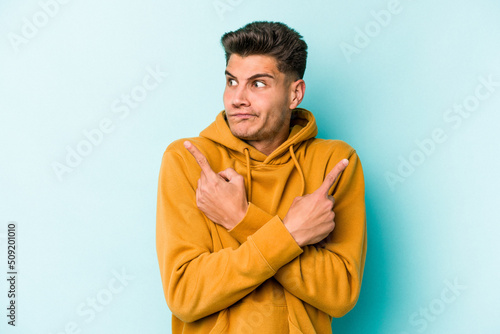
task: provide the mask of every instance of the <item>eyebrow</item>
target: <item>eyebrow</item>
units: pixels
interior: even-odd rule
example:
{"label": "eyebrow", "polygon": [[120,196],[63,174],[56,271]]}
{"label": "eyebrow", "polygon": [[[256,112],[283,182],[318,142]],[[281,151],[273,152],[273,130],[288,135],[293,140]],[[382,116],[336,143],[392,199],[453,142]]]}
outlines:
{"label": "eyebrow", "polygon": [[[272,79],[275,79],[275,77],[269,74],[265,73],[257,73],[248,78],[247,80],[251,80],[262,77],[268,77]],[[225,75],[235,78],[236,78],[235,76],[226,70],[225,73]]]}

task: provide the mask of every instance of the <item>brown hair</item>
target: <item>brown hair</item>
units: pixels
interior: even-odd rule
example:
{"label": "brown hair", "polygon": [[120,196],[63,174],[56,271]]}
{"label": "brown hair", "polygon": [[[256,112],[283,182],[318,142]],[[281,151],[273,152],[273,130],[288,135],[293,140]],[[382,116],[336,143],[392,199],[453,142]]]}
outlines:
{"label": "brown hair", "polygon": [[220,40],[225,51],[226,62],[226,66],[231,55],[236,54],[243,57],[251,55],[268,55],[276,58],[278,70],[283,73],[295,75],[298,80],[303,78],[306,66],[307,52],[307,45],[300,34],[293,29],[282,23],[278,22],[257,21],[248,24],[238,30],[225,33]]}

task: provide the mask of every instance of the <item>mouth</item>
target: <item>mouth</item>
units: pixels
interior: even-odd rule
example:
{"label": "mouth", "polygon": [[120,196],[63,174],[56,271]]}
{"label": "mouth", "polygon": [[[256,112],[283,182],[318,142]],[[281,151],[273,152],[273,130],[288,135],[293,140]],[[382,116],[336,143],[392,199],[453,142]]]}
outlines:
{"label": "mouth", "polygon": [[250,119],[256,117],[257,117],[257,115],[249,113],[236,113],[228,115],[227,115],[228,117],[241,120],[245,120]]}

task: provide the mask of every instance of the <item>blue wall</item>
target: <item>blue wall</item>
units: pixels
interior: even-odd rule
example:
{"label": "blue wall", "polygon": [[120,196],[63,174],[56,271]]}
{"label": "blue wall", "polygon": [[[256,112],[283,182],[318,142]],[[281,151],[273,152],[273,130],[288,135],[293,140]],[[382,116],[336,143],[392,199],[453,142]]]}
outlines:
{"label": "blue wall", "polygon": [[16,222],[17,328],[7,325],[8,283],[0,280],[1,333],[169,333],[171,317],[164,300],[155,251],[155,220],[157,179],[162,154],[169,142],[181,137],[196,136],[222,108],[224,57],[218,41],[222,34],[255,20],[281,20],[300,32],[309,44],[306,97],[301,106],[313,110],[320,124],[320,137],[342,139],[357,149],[363,163],[367,189],[369,247],[361,296],[353,312],[332,322],[335,333],[498,333],[499,295],[498,244],[499,226],[498,199],[500,82],[500,4],[496,1],[317,1],[210,0],[166,1],[26,0],[0,2],[0,170],[0,266],[7,277],[8,223]]}

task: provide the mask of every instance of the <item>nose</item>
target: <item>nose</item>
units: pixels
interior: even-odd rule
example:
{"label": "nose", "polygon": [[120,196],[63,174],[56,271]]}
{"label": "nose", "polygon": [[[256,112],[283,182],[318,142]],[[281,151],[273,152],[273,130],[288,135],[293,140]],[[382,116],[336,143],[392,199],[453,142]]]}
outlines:
{"label": "nose", "polygon": [[232,100],[232,103],[234,107],[245,107],[250,105],[247,95],[247,89],[245,85],[241,85],[235,89]]}

